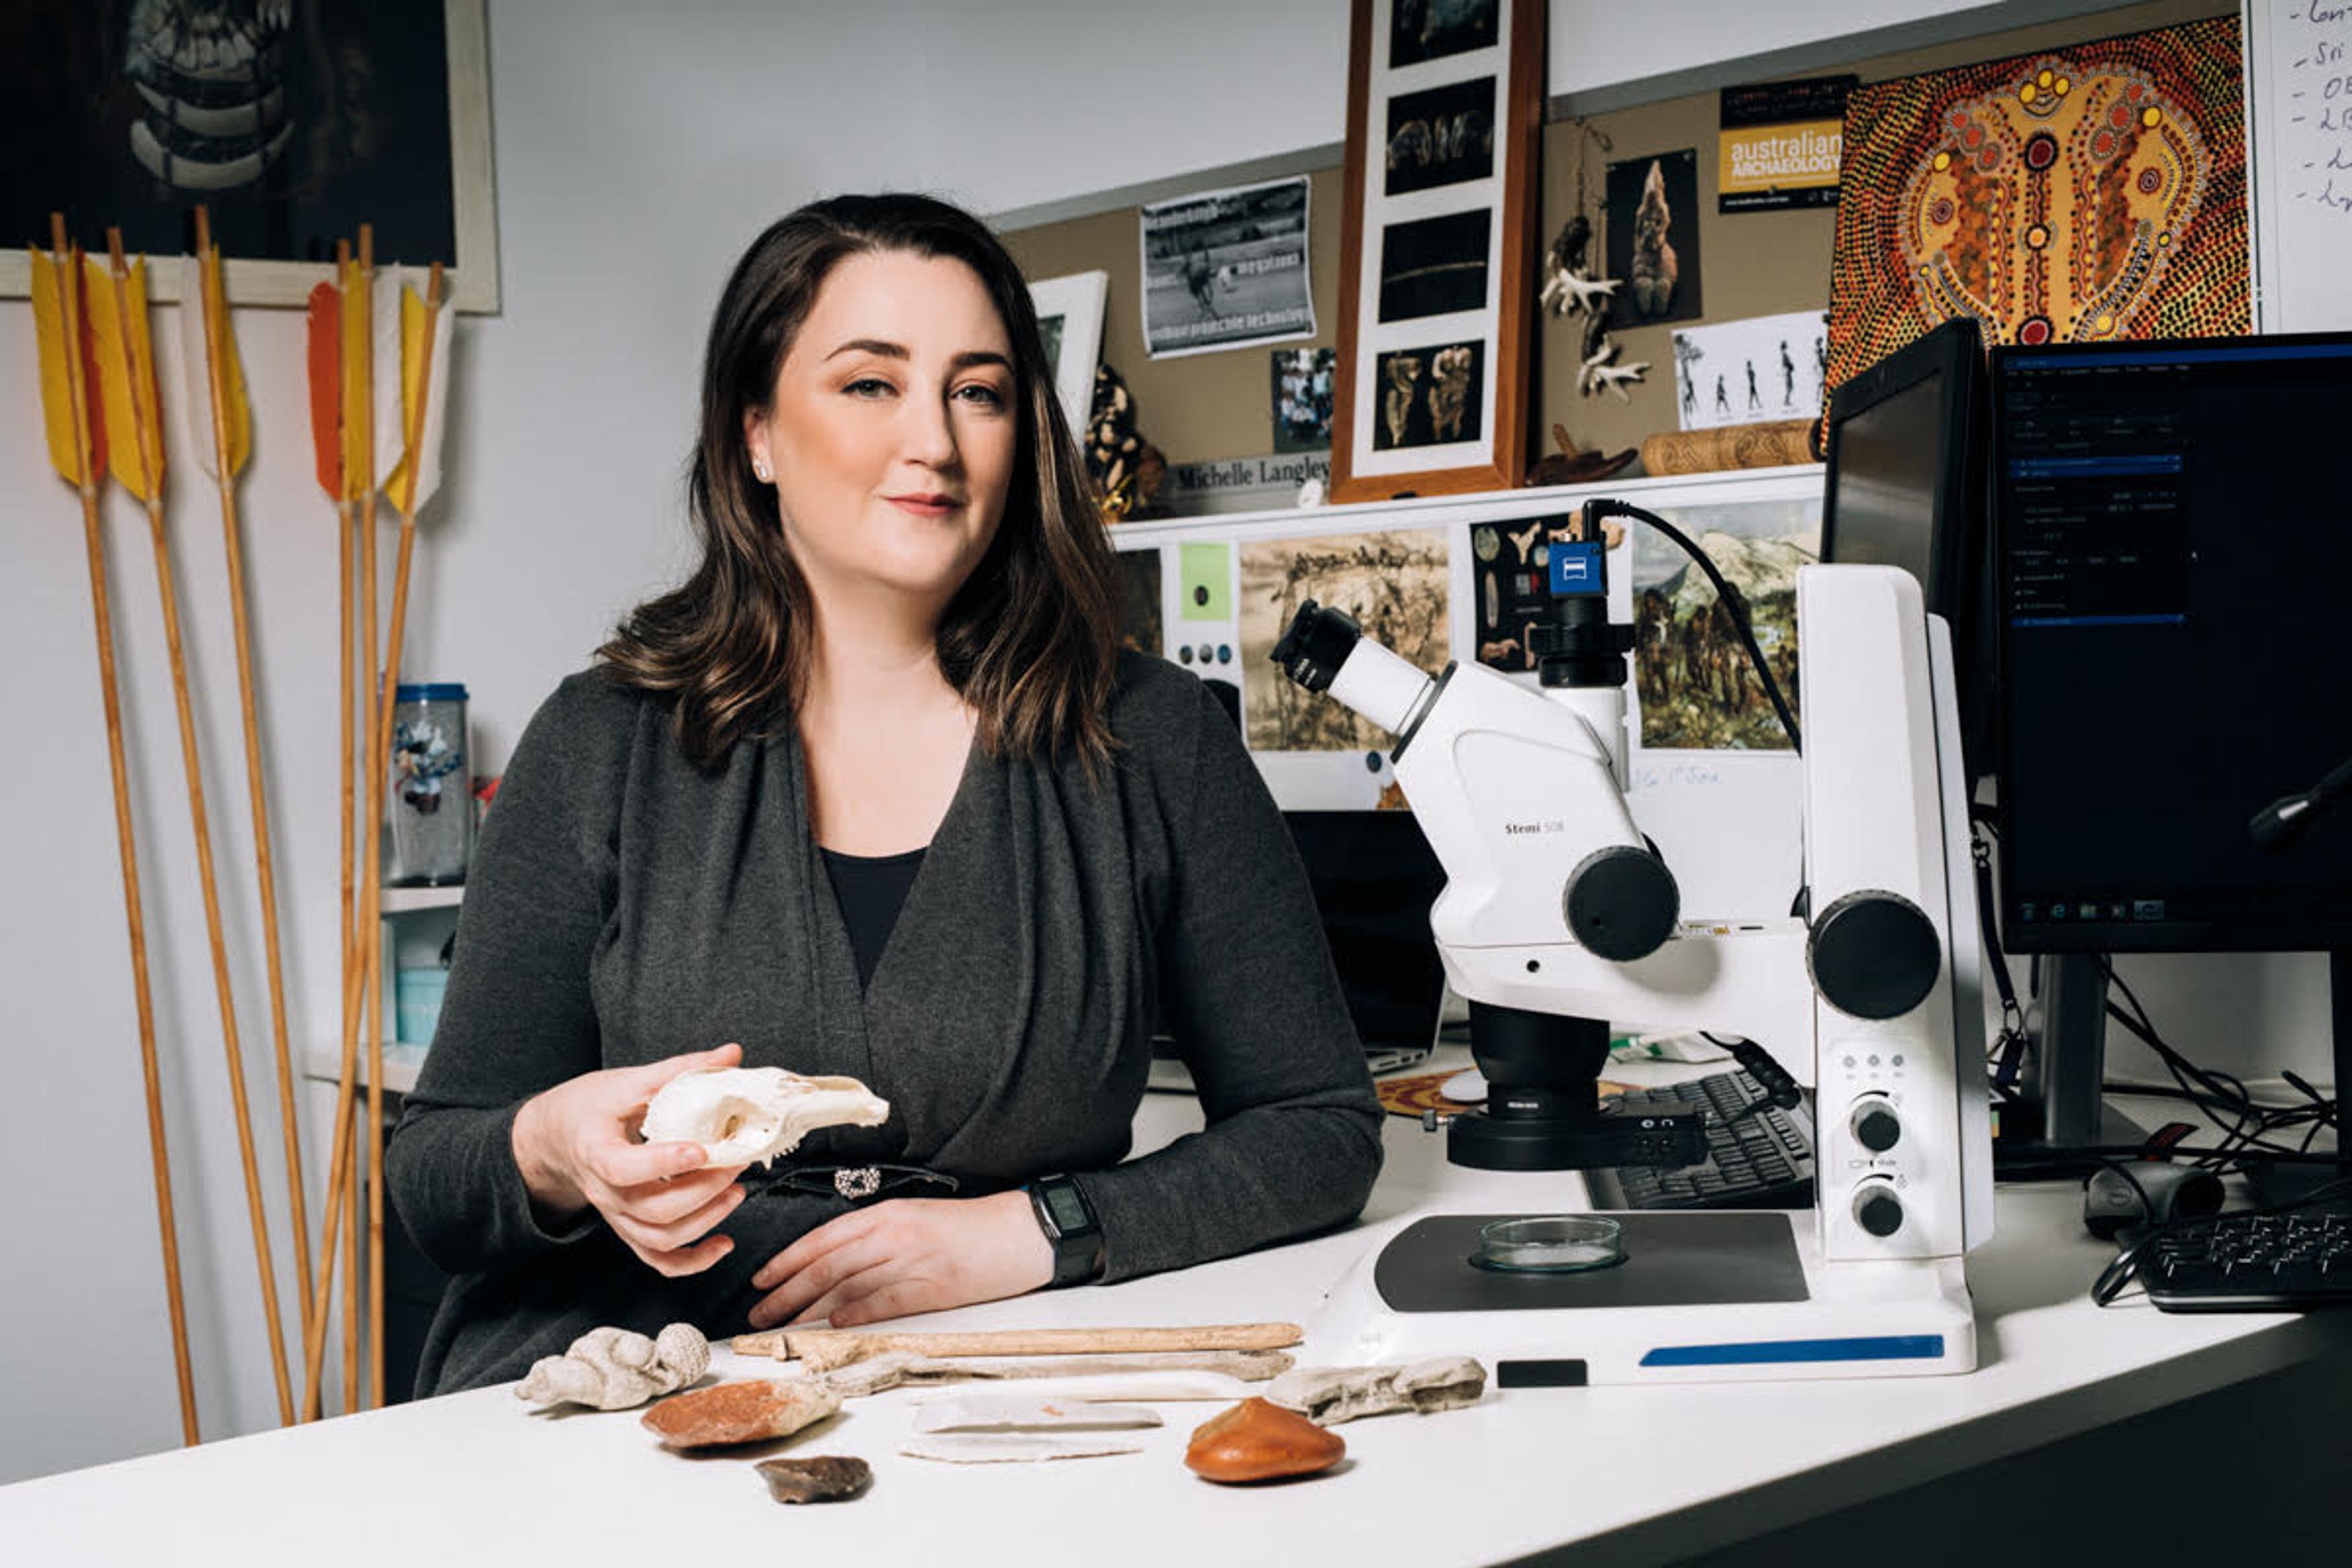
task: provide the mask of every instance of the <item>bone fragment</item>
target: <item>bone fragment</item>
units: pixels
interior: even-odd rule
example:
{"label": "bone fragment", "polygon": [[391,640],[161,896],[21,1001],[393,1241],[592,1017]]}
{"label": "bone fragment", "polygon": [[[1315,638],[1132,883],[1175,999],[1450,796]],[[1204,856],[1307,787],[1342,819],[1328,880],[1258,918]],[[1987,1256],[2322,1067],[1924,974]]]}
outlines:
{"label": "bone fragment", "polygon": [[917,1408],[913,1426],[917,1433],[1084,1432],[1156,1427],[1163,1424],[1159,1413],[1139,1405],[1031,1398],[1009,1394],[971,1394],[938,1399]]}
{"label": "bone fragment", "polygon": [[[824,1372],[879,1354],[906,1353],[928,1357],[1030,1356],[1118,1352],[1276,1350],[1299,1343],[1303,1333],[1296,1323],[1270,1323],[1097,1329],[1089,1328],[981,1331],[957,1333],[878,1332],[831,1330],[789,1330],[736,1337],[732,1347],[740,1353],[800,1360],[814,1371]],[[773,1337],[781,1337],[784,1349],[780,1355],[772,1347]]]}
{"label": "bone fragment", "polygon": [[940,1359],[896,1353],[851,1363],[820,1374],[824,1384],[845,1398],[867,1395],[903,1384],[933,1385],[973,1380],[996,1381],[1108,1375],[1205,1374],[1248,1383],[1264,1382],[1291,1369],[1295,1358],[1280,1351],[1179,1352],[1175,1352],[1067,1356],[1043,1360],[992,1358]]}
{"label": "bone fragment", "polygon": [[1318,1425],[1328,1426],[1363,1416],[1398,1411],[1429,1414],[1474,1405],[1483,1395],[1486,1370],[1473,1358],[1435,1358],[1411,1363],[1351,1367],[1301,1368],[1283,1374],[1268,1384],[1264,1396],[1276,1405],[1303,1414]]}
{"label": "bone fragment", "polygon": [[708,1369],[710,1351],[706,1338],[689,1323],[667,1325],[656,1339],[617,1327],[599,1327],[577,1338],[562,1355],[540,1358],[515,1390],[519,1398],[542,1406],[570,1403],[608,1411],[631,1408],[691,1384]]}
{"label": "bone fragment", "polygon": [[1033,1399],[1097,1403],[1236,1402],[1260,1390],[1237,1376],[1221,1373],[1175,1370],[1081,1376],[1056,1376],[1018,1382],[1019,1394]]}
{"label": "bone fragment", "polygon": [[1052,1436],[1027,1434],[919,1434],[909,1436],[898,1451],[908,1457],[960,1464],[1032,1461],[1099,1457],[1142,1452],[1141,1445],[1127,1439],[1103,1436]]}

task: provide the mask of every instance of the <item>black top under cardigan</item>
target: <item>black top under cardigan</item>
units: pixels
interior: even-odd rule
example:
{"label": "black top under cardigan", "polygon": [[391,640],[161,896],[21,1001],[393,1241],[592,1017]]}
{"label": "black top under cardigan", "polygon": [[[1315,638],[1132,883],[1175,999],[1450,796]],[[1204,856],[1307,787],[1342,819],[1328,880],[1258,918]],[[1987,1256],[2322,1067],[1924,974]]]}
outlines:
{"label": "black top under cardigan", "polygon": [[[1380,1166],[1380,1112],[1290,837],[1230,721],[1196,679],[1159,659],[1123,654],[1108,722],[1120,745],[1100,786],[1073,763],[992,760],[976,745],[866,992],[808,826],[805,771],[794,725],[775,721],[706,773],[681,754],[665,700],[585,672],[563,682],[518,742],[471,870],[445,1005],[432,1047],[386,1153],[387,1189],[417,1246],[454,1278],[424,1348],[418,1391],[445,1392],[511,1379],[592,1327],[614,1323],[648,1333],[681,1319],[719,1335],[745,1329],[754,1270],[846,1201],[747,1181],[753,1193],[720,1227],[735,1248],[707,1272],[668,1280],[636,1259],[593,1211],[556,1231],[536,1216],[511,1152],[511,1122],[523,1100],[578,1074],[740,1042],[746,1065],[858,1077],[892,1104],[883,1127],[820,1129],[789,1160],[921,1163],[987,1193],[1056,1170],[1073,1173],[1103,1224],[1107,1282],[1196,1263],[1345,1222],[1359,1213]],[[1130,1124],[1145,1088],[1155,1005],[1179,1040],[1204,1102],[1206,1131],[1129,1162]]]}

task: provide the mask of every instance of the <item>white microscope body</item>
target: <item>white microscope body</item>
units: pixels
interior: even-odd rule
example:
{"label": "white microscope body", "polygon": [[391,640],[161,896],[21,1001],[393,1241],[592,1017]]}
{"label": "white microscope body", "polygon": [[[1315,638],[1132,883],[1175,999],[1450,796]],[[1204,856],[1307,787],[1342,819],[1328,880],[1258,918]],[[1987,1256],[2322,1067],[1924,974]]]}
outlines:
{"label": "white microscope body", "polygon": [[[1436,682],[1376,644],[1359,639],[1328,679],[1330,694],[1397,733],[1397,779],[1450,879],[1431,919],[1450,984],[1479,1007],[1747,1037],[1814,1084],[1816,1201],[1812,1215],[1649,1211],[1623,1215],[1627,1260],[1612,1270],[1530,1280],[1454,1265],[1486,1218],[1562,1210],[1560,1177],[1486,1173],[1544,1168],[1454,1147],[1454,1161],[1486,1169],[1445,1175],[1444,1194],[1496,1200],[1496,1213],[1420,1221],[1340,1285],[1321,1325],[1364,1360],[1465,1351],[1496,1360],[1501,1384],[1924,1374],[1972,1370],[1976,1338],[1961,1258],[1991,1230],[1990,1153],[1983,1071],[1981,964],[1948,635],[1907,574],[1890,568],[1823,564],[1798,573],[1807,918],[1704,926],[1679,922],[1672,886],[1626,806],[1622,685],[1537,689],[1475,665],[1456,665]],[[1507,1133],[1513,1090],[1489,1067],[1491,1128]],[[1725,1277],[1720,1290],[1691,1284],[1685,1240]]]}

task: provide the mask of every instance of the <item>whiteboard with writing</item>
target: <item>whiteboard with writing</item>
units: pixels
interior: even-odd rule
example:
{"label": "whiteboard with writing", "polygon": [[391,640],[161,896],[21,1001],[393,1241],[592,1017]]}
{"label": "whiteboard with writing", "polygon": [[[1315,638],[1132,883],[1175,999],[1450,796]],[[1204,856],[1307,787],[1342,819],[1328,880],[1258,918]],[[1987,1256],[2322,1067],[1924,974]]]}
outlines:
{"label": "whiteboard with writing", "polygon": [[2245,0],[2243,20],[2253,172],[2255,261],[2260,329],[2265,332],[2352,331],[2352,267],[2347,264],[2352,247],[2352,0]]}

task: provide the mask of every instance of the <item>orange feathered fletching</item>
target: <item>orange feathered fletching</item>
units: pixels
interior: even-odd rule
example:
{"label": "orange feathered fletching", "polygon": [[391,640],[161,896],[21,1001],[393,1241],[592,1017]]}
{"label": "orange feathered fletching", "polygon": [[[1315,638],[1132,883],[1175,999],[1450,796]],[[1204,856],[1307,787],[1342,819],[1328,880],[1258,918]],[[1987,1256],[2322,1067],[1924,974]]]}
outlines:
{"label": "orange feathered fletching", "polygon": [[[73,286],[81,275],[78,263],[59,267],[47,252],[31,249],[31,291],[36,328],[39,380],[47,443],[54,468],[69,484],[95,483],[104,479],[105,457],[102,426],[95,406],[89,410],[89,422],[92,455],[91,472],[84,474],[76,426],[74,376],[79,375],[81,398],[88,399],[97,384],[89,317]],[[67,346],[71,338],[79,338],[80,363],[76,366]]]}
{"label": "orange feathered fletching", "polygon": [[341,294],[334,284],[320,282],[311,291],[309,301],[307,354],[309,395],[317,482],[330,499],[340,501],[345,499],[343,486]]}

